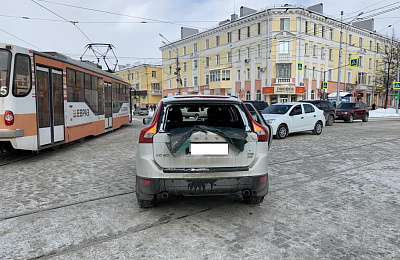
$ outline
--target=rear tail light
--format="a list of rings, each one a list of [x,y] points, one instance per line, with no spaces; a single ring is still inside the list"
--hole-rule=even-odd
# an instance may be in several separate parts
[[[268,141],[269,137],[269,134],[267,129],[263,126],[257,123],[253,120],[253,128],[254,132],[258,135],[258,141]]]
[[[150,186],[151,182],[151,180],[145,179],[139,179],[140,184],[144,186]]]
[[[153,137],[157,132],[157,123],[159,119],[161,111],[163,107],[162,101],[158,106],[158,108],[155,112],[155,114],[152,122],[151,125],[150,125],[142,130],[139,137],[139,143],[153,143]]]
[[[4,120],[5,120],[5,124],[6,126],[10,126],[14,124],[14,115],[12,111],[7,111],[9,110],[5,111]]]

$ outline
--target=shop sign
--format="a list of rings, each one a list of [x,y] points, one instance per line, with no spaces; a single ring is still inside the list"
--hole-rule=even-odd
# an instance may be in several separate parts
[[[274,87],[263,87],[262,90],[262,94],[274,94]]]
[[[305,92],[305,87],[295,87],[295,93],[298,94],[304,94]]]
[[[295,94],[295,87],[293,86],[275,86],[275,94]]]

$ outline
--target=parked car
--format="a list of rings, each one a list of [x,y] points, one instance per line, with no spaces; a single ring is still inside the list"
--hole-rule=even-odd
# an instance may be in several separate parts
[[[241,193],[245,201],[249,203],[261,203],[268,192],[268,153],[271,136],[268,128],[256,122],[241,100],[235,97],[221,96],[197,96],[175,96],[164,98],[160,102],[152,118],[144,118],[142,122],[149,124],[140,133],[137,152],[136,169],[136,195],[139,206],[143,208],[153,207],[159,198],[167,198],[169,194],[194,196],[201,195]]]
[[[369,111],[365,103],[361,102],[343,102],[338,105],[336,109],[336,119],[340,120],[344,120],[346,122],[352,123],[354,119],[355,120],[358,119],[362,119],[363,122],[367,122],[369,118]]]
[[[335,108],[331,102],[327,100],[301,100],[298,102],[305,102],[310,103],[314,105],[319,109],[324,111],[325,113],[326,122],[326,126],[332,126],[334,122],[336,115]]]
[[[318,135],[322,133],[322,130],[325,125],[325,116],[323,111],[317,108],[313,105],[308,103],[293,102],[289,103],[277,103],[270,106],[262,111],[262,114],[266,122],[272,127],[272,131],[273,135],[279,139],[283,139],[290,133],[298,132],[303,131],[307,131],[311,130],[314,134]]]
[[[137,109],[133,111],[133,115],[149,115],[149,113],[148,109],[144,107],[145,108],[137,108]]]
[[[249,103],[253,104],[256,109],[261,112],[262,111],[269,106],[268,102],[260,100],[248,100],[246,101],[245,102],[245,103]]]

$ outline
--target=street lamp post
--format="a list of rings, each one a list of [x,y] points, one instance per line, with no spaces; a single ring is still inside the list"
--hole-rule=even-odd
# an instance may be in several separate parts
[[[337,90],[336,97],[336,108],[339,104],[340,100],[340,90],[341,72],[342,52],[342,47],[343,29],[343,11],[341,11],[341,23],[340,38],[339,55],[338,72]]]

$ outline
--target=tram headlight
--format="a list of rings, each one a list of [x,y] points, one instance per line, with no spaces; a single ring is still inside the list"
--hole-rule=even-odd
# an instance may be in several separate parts
[[[7,110],[6,112],[5,110],[5,117],[4,115],[5,124],[6,126],[10,126],[14,124],[14,115],[12,111]]]

